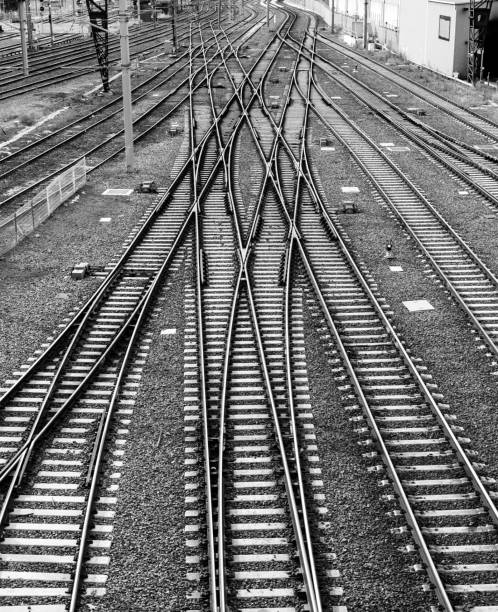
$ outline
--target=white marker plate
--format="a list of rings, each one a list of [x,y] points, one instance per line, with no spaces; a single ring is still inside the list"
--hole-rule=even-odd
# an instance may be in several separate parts
[[[469,195],[469,192],[464,190],[462,190],[457,192],[459,193],[457,194],[462,195]]]
[[[382,142],[378,144],[383,147],[391,147],[395,146],[395,144],[390,142]]]
[[[403,270],[402,266],[389,266],[389,267],[392,272],[402,272]]]
[[[118,196],[127,197],[131,196],[132,193],[133,195],[133,189],[116,189],[110,188],[105,190],[102,194],[102,195],[107,196]]]
[[[406,308],[411,312],[423,311],[428,310],[432,310],[435,308],[426,300],[416,300],[412,301],[404,301],[403,303]]]
[[[109,223],[111,222],[111,218],[109,217],[104,217],[99,219],[99,221],[102,223]]]
[[[176,328],[167,328],[169,329],[165,329],[161,330],[161,335],[172,335],[176,334]]]
[[[341,191],[344,193],[359,193],[359,188],[357,187],[351,186],[347,186],[345,187],[341,187]]]

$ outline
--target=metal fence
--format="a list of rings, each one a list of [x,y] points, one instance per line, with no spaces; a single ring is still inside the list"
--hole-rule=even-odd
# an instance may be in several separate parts
[[[4,254],[14,247],[26,236],[32,232],[45,220],[65,201],[69,198],[86,183],[86,159],[83,158],[55,179],[44,189],[12,215],[4,220],[0,220],[0,255]]]

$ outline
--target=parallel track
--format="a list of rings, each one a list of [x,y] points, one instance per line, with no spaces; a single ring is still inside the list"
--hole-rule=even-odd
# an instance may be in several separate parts
[[[41,357],[0,398],[6,444],[0,478],[5,487],[0,519],[7,538],[0,543],[0,554],[8,569],[0,574],[0,596],[7,603],[44,603],[51,612],[78,609],[90,532],[94,548],[103,548],[112,523],[111,499],[113,472],[100,471],[101,460],[123,413],[123,400],[133,396],[146,320],[163,285],[179,265],[183,245],[194,240],[195,352],[187,380],[201,419],[187,433],[200,444],[201,456],[188,476],[203,479],[203,496],[189,496],[187,517],[201,517],[206,553],[198,555],[200,591],[207,599],[188,603],[192,611],[208,603],[211,610],[298,609],[343,611],[340,588],[327,582],[338,577],[334,570],[318,571],[324,560],[312,479],[318,466],[309,463],[311,418],[300,386],[306,379],[306,363],[300,338],[299,291],[306,290],[320,308],[338,357],[334,366],[348,377],[353,420],[377,472],[388,474],[379,484],[395,489],[386,498],[402,507],[397,532],[412,536],[441,606],[448,611],[469,608],[479,612],[496,610],[498,587],[498,519],[494,481],[487,479],[427,371],[409,353],[391,323],[387,307],[370,286],[367,271],[355,261],[347,247],[348,238],[335,215],[330,212],[320,182],[308,160],[306,133],[314,114],[346,145],[476,325],[491,351],[496,352],[498,306],[495,277],[393,163],[327,97],[314,78],[316,23],[308,30],[286,11],[275,35],[247,67],[241,52],[262,24],[258,22],[241,37],[220,30],[209,47],[199,31],[199,54],[191,31],[188,70],[188,126],[178,175],[96,294]],[[256,199],[241,193],[237,184],[247,159],[260,160],[255,173]],[[266,94],[269,81],[277,71],[286,78],[284,93],[275,104]],[[87,596],[99,595],[106,576],[92,571],[86,580]],[[290,57],[282,53],[291,29],[298,30]],[[46,490],[64,492],[50,500],[58,506],[46,510]],[[105,555],[92,555],[90,568],[106,564]],[[227,95],[218,91],[221,78],[232,88]],[[207,560],[207,579],[203,584],[201,560]],[[96,507],[98,521],[91,532],[91,516]]]
[[[364,66],[420,98],[424,105],[428,104],[446,113],[467,127],[481,134],[491,143],[498,143],[498,125],[493,121],[473,112],[467,108],[461,106],[428,88],[409,80],[382,64],[357,53],[352,50],[317,33],[317,39],[322,43],[326,44],[335,51],[353,60],[360,65]]]

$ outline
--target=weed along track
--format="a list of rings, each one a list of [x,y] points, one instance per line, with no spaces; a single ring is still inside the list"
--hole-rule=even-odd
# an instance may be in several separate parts
[[[220,5],[221,19],[211,3],[203,3],[195,13],[184,11],[177,33],[183,44],[178,56],[135,85],[135,101],[141,113],[134,122],[137,149],[169,118],[182,117],[184,138],[172,169],[163,168],[172,183],[154,196],[120,252],[99,270],[97,290],[59,326],[59,332],[4,384],[0,401],[0,561],[0,612],[52,612],[94,610],[184,610],[190,612],[332,612],[424,609],[433,612],[492,612],[498,610],[498,513],[496,508],[498,464],[484,465],[479,447],[460,424],[458,403],[450,405],[429,369],[399,332],[397,311],[388,304],[359,253],[359,241],[346,230],[363,211],[342,197],[310,156],[317,139],[361,173],[373,201],[392,214],[386,222],[402,228],[417,256],[443,283],[435,290],[453,300],[447,316],[461,315],[462,335],[473,330],[484,350],[482,384],[488,390],[494,383],[498,305],[496,271],[471,240],[464,240],[421,189],[349,115],[353,105],[370,110],[491,207],[497,203],[496,155],[473,148],[464,137],[447,137],[419,118],[414,118],[337,65],[336,54],[356,55],[319,34],[317,18],[276,3],[267,9],[252,2],[240,7]],[[0,163],[2,186],[21,188],[0,203],[7,212],[59,171],[60,157],[85,156],[95,170],[121,157],[120,100],[115,99],[6,155]],[[494,140],[493,124],[433,94],[427,100],[439,111]],[[343,481],[354,472],[333,464],[336,455],[357,468],[358,483]],[[338,430],[349,442],[332,453],[328,444]],[[36,88],[52,78],[41,56]],[[395,77],[363,56],[364,70],[380,70],[384,79]],[[83,52],[80,41],[66,44],[67,54]],[[331,95],[332,84],[348,96],[347,103]],[[138,35],[155,45],[153,27]],[[140,167],[136,178],[148,185],[146,168]],[[395,81],[420,96],[420,86]],[[423,298],[414,280],[412,298]],[[347,533],[336,535],[339,522]]]

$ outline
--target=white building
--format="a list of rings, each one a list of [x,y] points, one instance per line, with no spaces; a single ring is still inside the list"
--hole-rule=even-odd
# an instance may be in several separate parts
[[[376,42],[401,54],[409,60],[449,76],[457,74],[464,78],[467,70],[469,23],[469,0],[368,0],[368,35]],[[330,7],[335,6],[334,25],[344,33],[358,37],[362,37],[365,0],[329,0]],[[492,11],[490,32],[495,33],[498,20],[498,2],[494,2]],[[491,40],[492,33],[488,42],[488,61],[492,60],[491,55],[498,55],[498,40]]]

